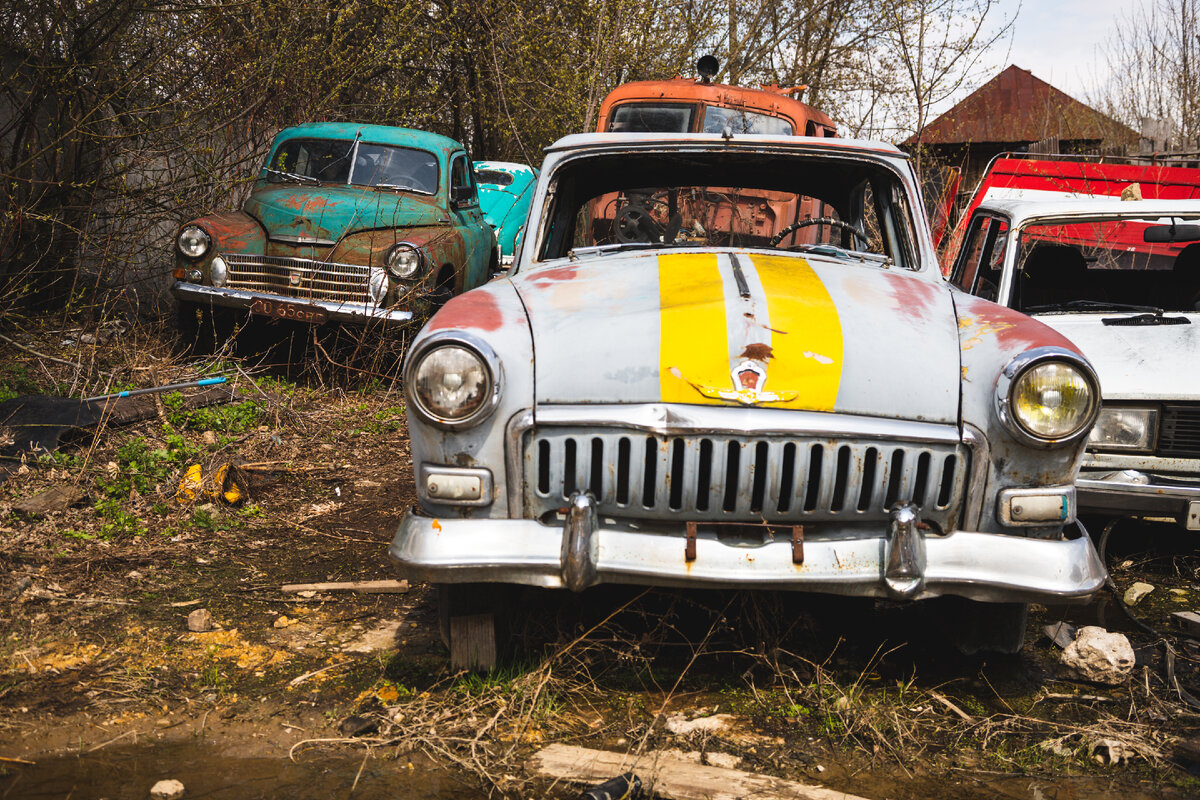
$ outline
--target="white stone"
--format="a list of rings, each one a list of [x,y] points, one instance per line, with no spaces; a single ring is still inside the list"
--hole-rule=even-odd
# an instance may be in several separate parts
[[[150,796],[156,800],[176,800],[183,797],[185,790],[184,784],[177,780],[172,779],[159,781],[153,785],[150,791]]]
[[[1135,657],[1132,646],[1125,635],[1108,631],[1098,626],[1086,626],[1079,629],[1075,640],[1064,649],[1060,657],[1060,663],[1082,679],[1100,684],[1119,685],[1128,681],[1134,669]]]
[[[729,728],[733,716],[728,714],[720,714],[688,720],[681,713],[667,718],[665,724],[668,731],[678,736],[686,736],[696,733],[712,733]]]
[[[1123,597],[1124,603],[1129,606],[1133,606],[1140,602],[1143,598],[1155,590],[1154,586],[1148,583],[1142,582],[1136,582],[1126,590]]]
[[[203,608],[192,611],[187,618],[187,625],[189,630],[195,632],[206,632],[212,630],[213,626],[212,621],[212,616],[208,610]]]
[[[215,432],[211,430],[205,430],[201,436],[201,440],[204,445],[209,447],[216,446],[219,441]]]

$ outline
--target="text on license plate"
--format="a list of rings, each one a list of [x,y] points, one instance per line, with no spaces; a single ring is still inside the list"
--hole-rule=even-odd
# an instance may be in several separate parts
[[[307,304],[257,298],[252,301],[248,311],[254,314],[301,322],[316,324],[321,324],[327,321],[327,311],[319,306]]]

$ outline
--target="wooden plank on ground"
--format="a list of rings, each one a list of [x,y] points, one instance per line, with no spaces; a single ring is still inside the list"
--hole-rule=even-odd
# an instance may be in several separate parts
[[[83,501],[85,496],[83,492],[76,487],[68,485],[58,485],[45,490],[38,494],[22,500],[15,504],[12,509],[16,513],[27,516],[42,516],[49,513],[64,510]]]
[[[559,744],[555,744],[542,749],[531,758],[530,765],[534,771],[545,777],[577,783],[599,783],[629,771],[633,772],[641,778],[649,793],[667,800],[743,800],[748,797],[757,800],[864,800],[858,796],[827,788],[738,770],[702,765],[668,753],[653,751],[639,756]]]
[[[352,591],[366,593],[407,593],[409,586],[406,580],[389,580],[330,582],[307,583],[283,585],[280,590],[288,592],[315,591],[319,592],[332,591]]]

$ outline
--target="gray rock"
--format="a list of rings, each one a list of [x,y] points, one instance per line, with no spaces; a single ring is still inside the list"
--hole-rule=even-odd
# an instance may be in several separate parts
[[[1124,594],[1123,599],[1125,604],[1129,606],[1133,606],[1140,602],[1143,598],[1155,590],[1154,586],[1148,583],[1142,582],[1135,582]]]
[[[1077,676],[1088,681],[1110,685],[1120,685],[1128,681],[1134,669],[1135,657],[1132,646],[1125,635],[1108,631],[1098,626],[1084,626],[1078,632],[1076,638],[1061,654],[1060,663]]]
[[[188,629],[194,632],[206,632],[213,629],[212,618],[210,612],[206,609],[201,608],[193,611],[188,615],[187,621]]]
[[[159,781],[154,784],[150,791],[150,797],[156,800],[177,800],[183,797],[185,790],[184,786],[179,780],[170,779]]]

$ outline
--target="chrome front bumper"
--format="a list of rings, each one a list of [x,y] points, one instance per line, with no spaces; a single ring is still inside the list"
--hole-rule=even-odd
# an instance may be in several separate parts
[[[763,588],[811,591],[845,595],[915,599],[951,594],[986,601],[1083,601],[1103,586],[1107,574],[1088,536],[1056,541],[962,531],[943,536],[923,534],[913,515],[894,513],[887,536],[848,538],[852,533],[821,525],[822,537],[804,540],[801,563],[795,563],[793,542],[776,540],[759,546],[729,544],[700,530],[692,547],[685,545],[685,535],[634,530],[631,526],[598,521],[593,509],[576,497],[559,527],[525,519],[433,519],[414,509],[404,515],[388,552],[402,577],[435,582],[497,582],[579,590],[602,582],[699,588],[712,587]]]
[[[1080,511],[1087,511],[1128,515],[1148,515],[1171,516],[1191,530],[1200,530],[1200,482],[1175,479],[1132,469],[1126,470],[1097,472],[1083,471],[1076,480],[1077,498]]]
[[[207,303],[218,306],[245,309],[256,299],[316,306],[325,310],[330,320],[362,324],[371,323],[404,323],[412,320],[413,312],[408,310],[382,309],[363,303],[347,303],[290,297],[269,293],[208,286],[181,281],[176,281],[171,290],[178,299],[190,302]]]

